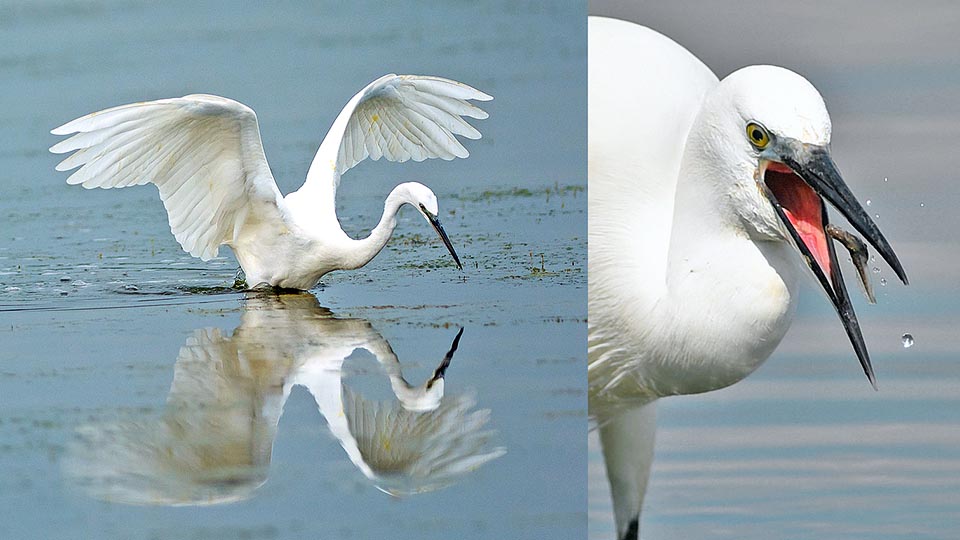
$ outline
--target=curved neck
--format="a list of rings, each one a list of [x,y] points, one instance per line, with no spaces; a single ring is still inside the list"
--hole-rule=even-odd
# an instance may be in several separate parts
[[[661,355],[672,360],[665,372],[650,378],[660,384],[662,394],[697,393],[723,387],[738,381],[754,370],[770,355],[785,333],[795,309],[797,276],[795,256],[789,243],[754,239],[734,208],[742,203],[731,194],[747,188],[729,188],[742,175],[709,163],[713,161],[687,151],[678,179],[666,275],[665,300],[659,304],[659,315],[665,328],[658,343]],[[674,347],[677,342],[686,343],[682,349]]]
[[[342,269],[355,269],[363,266],[371,260],[383,249],[390,238],[397,224],[396,216],[401,206],[409,202],[401,191],[401,186],[397,186],[388,196],[384,203],[384,209],[379,222],[367,237],[359,240],[353,240],[349,255]]]

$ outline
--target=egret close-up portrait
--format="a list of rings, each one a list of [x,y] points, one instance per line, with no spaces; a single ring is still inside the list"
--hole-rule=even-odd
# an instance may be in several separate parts
[[[726,387],[746,377],[771,355],[788,330],[796,310],[800,277],[812,273],[836,310],[867,378],[877,386],[870,357],[842,275],[835,242],[850,252],[867,297],[873,301],[867,266],[869,243],[905,285],[908,278],[899,259],[873,219],[847,186],[830,154],[831,122],[820,93],[802,76],[778,66],[748,66],[719,80],[710,69],[680,45],[653,30],[631,22],[594,16],[589,25],[589,368],[590,410],[597,426],[612,497],[618,538],[636,539],[653,453],[656,399],[668,396],[700,393]],[[831,205],[864,240],[830,221],[826,205]]]

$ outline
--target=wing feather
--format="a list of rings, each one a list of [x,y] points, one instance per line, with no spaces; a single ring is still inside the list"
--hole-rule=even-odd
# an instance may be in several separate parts
[[[103,149],[99,142],[85,148],[81,148],[69,157],[56,166],[58,171],[66,171],[86,164],[95,160],[102,155]],[[142,128],[133,132],[121,132],[111,139],[109,144],[110,150],[115,150],[124,151],[133,141],[142,136]],[[97,173],[92,171],[99,171],[105,166],[109,166],[110,162],[100,162],[99,167],[92,166],[85,169],[82,174],[77,175],[77,179],[84,179],[89,178],[91,174],[95,175]],[[72,138],[64,142],[73,142]],[[81,183],[75,179],[73,183]]]
[[[87,115],[67,123],[51,131],[55,135],[67,135],[80,132],[84,133],[96,131],[132,121],[142,120],[143,116],[142,108],[154,107],[157,102],[143,102],[115,107]]]
[[[418,161],[434,158],[451,160],[457,157],[465,158],[470,154],[456,136],[479,140],[481,134],[464,118],[485,119],[488,114],[468,101],[489,101],[492,97],[469,86],[455,81],[434,77],[389,74],[371,83],[352,98],[343,109],[321,145],[307,176],[307,183],[329,183],[329,193],[334,196],[340,176],[358,163],[368,158],[375,160],[382,158],[395,162]]]
[[[457,114],[445,108],[447,103],[436,99],[436,96],[424,96],[424,100],[416,108],[425,112],[425,116],[436,118],[438,123],[442,125],[450,134],[463,136],[469,139],[475,140],[480,138],[480,133]]]
[[[73,135],[51,147],[50,152],[61,154],[73,152],[56,167],[60,171],[76,169],[67,179],[68,184],[79,184],[86,188],[113,188],[152,183],[157,186],[167,212],[171,230],[185,251],[206,260],[217,256],[219,245],[233,242],[241,233],[248,217],[255,216],[260,221],[282,219],[278,207],[281,196],[264,156],[255,112],[236,101],[212,95],[190,95],[184,97],[125,105],[86,115],[51,131],[56,135]]]

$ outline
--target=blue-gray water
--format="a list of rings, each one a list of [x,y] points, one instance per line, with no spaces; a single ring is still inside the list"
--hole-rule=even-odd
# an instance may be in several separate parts
[[[770,63],[789,67],[806,76],[822,92],[833,121],[833,155],[853,191],[864,201],[900,257],[912,282],[904,288],[884,264],[873,278],[878,305],[868,306],[851,282],[855,304],[878,378],[879,392],[872,391],[826,298],[811,286],[803,291],[796,321],[776,353],[754,375],[728,389],[699,396],[674,397],[660,402],[656,453],[641,532],[644,538],[719,538],[956,539],[960,512],[960,353],[957,269],[960,256],[957,175],[953,156],[960,141],[960,59],[955,55],[960,8],[949,2],[827,2],[745,4],[733,2],[636,2],[595,0],[590,3],[591,12],[635,20],[661,31],[689,49],[721,76],[747,64]],[[612,516],[601,457],[593,439],[590,456],[590,539],[613,538]],[[915,345],[904,349],[900,339],[905,332],[915,336]]]
[[[585,6],[579,2],[544,5],[503,1],[424,4],[413,2],[291,2],[276,6],[202,5],[191,2],[3,2],[0,13],[0,325],[0,538],[583,538],[586,534],[586,410],[584,382],[586,272],[585,121]],[[493,95],[488,120],[473,122],[485,138],[467,143],[471,158],[452,162],[362,163],[345,175],[338,196],[339,215],[349,234],[360,235],[377,222],[385,195],[400,181],[419,180],[437,191],[444,224],[466,267],[459,273],[422,219],[407,210],[389,247],[362,270],[327,275],[315,298],[262,299],[219,288],[232,283],[236,264],[228,249],[206,264],[183,253],[169,232],[163,208],[153,187],[100,191],[67,186],[47,148],[57,140],[48,130],[82,114],[123,103],[202,92],[234,97],[257,111],[267,158],[284,194],[298,187],[324,133],[345,102],[368,82],[387,72],[440,75],[462,81]],[[391,365],[363,349],[388,344],[412,386],[428,380],[461,326],[465,330],[445,378],[444,410],[475,419],[484,436],[472,453],[489,457],[434,491],[395,497],[379,491],[436,487],[422,477],[371,479],[346,451],[319,408],[321,382],[342,379],[344,399],[375,401],[401,417],[387,375]],[[357,352],[326,354],[346,336],[356,342]],[[470,434],[465,432],[436,439],[432,448]],[[381,474],[401,469],[388,463]]]

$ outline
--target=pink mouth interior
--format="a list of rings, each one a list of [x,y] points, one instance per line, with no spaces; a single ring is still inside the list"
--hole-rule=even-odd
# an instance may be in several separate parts
[[[781,163],[769,162],[764,175],[764,181],[782,207],[786,216],[828,279],[832,277],[831,264],[823,219],[823,204],[817,193],[787,166]]]

